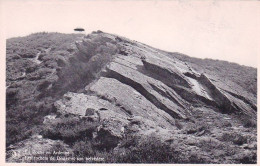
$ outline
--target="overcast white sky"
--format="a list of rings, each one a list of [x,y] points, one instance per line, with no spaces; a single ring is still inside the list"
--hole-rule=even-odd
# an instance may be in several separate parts
[[[77,27],[85,28],[86,34],[99,29],[106,32],[112,33],[127,37],[167,51],[180,52],[195,57],[225,60],[253,67],[257,67],[257,57],[260,53],[260,5],[259,1],[191,1],[184,0],[174,1],[98,1],[41,0],[0,0],[2,16],[4,21],[4,31],[7,38],[19,36],[24,36],[34,32],[47,31],[52,32],[73,33],[73,29]]]

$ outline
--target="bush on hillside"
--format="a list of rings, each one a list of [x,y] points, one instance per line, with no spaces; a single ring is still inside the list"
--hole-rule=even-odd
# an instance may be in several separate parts
[[[55,140],[59,139],[69,144],[71,144],[77,140],[81,140],[90,139],[92,138],[92,134],[96,129],[99,124],[98,122],[90,122],[86,120],[81,119],[77,117],[73,117],[68,116],[70,117],[58,118],[56,119],[52,122],[43,127],[42,135],[46,138],[55,139]]]

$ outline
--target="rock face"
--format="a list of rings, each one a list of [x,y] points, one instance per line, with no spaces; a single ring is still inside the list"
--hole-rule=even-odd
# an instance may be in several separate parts
[[[217,70],[205,68],[200,65],[203,60],[188,59],[183,55],[165,52],[125,38],[99,31],[78,39],[70,50],[70,54],[57,57],[57,65],[45,70],[48,74],[40,74],[40,66],[46,65],[46,58],[40,61],[40,53],[36,54],[36,60],[31,62],[38,68],[37,72],[31,71],[21,75],[17,74],[7,78],[7,102],[11,110],[11,104],[18,100],[17,106],[22,103],[17,91],[21,92],[24,85],[20,85],[21,88],[13,88],[15,84],[32,80],[37,80],[37,100],[29,99],[37,103],[41,100],[46,103],[51,103],[53,107],[45,113],[43,126],[56,124],[56,128],[63,120],[66,124],[66,118],[73,116],[78,118],[76,126],[80,126],[81,121],[87,121],[97,125],[91,129],[75,129],[73,134],[74,142],[67,142],[67,131],[59,131],[60,139],[64,140],[72,149],[77,147],[76,141],[82,140],[82,137],[99,142],[98,146],[92,146],[100,149],[113,150],[115,153],[123,149],[124,139],[131,137],[142,140],[148,136],[153,135],[161,141],[176,149],[178,153],[187,156],[185,160],[175,160],[171,162],[182,163],[256,163],[256,147],[249,148],[248,144],[256,144],[256,115],[257,111],[256,96],[250,89],[244,89],[246,80],[241,79],[241,85],[237,84],[236,80],[239,75],[232,76],[232,71],[228,71],[224,78]],[[8,61],[7,70],[22,59],[31,58],[27,55]],[[251,79],[255,79],[256,85],[256,69],[251,68],[249,72],[255,73]],[[230,70],[236,70],[239,65],[231,66]],[[242,72],[249,70],[245,67],[239,67]],[[43,132],[44,137],[50,138],[47,133]],[[200,156],[194,158],[195,153]],[[46,81],[40,81],[44,77]],[[84,136],[85,131],[89,133]],[[53,114],[48,115],[49,111]]]

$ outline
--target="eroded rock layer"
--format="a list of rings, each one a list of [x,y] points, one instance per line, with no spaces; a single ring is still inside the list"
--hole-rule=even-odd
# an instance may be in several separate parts
[[[28,101],[37,102],[42,101],[43,103],[40,108],[45,108],[44,102],[53,106],[42,114],[45,116],[42,126],[48,129],[40,132],[46,139],[52,139],[64,141],[72,150],[78,146],[75,142],[79,140],[100,142],[92,146],[100,150],[110,150],[121,153],[124,138],[135,137],[141,140],[151,135],[156,137],[188,158],[187,160],[175,160],[179,163],[185,163],[194,161],[189,159],[196,153],[200,155],[198,161],[208,163],[254,163],[256,159],[256,146],[248,146],[256,143],[256,115],[257,111],[256,96],[250,89],[244,89],[243,80],[240,86],[228,74],[221,81],[221,75],[198,65],[204,60],[184,60],[186,56],[180,56],[180,54],[168,53],[122,37],[105,33],[99,31],[79,38],[71,43],[66,53],[54,52],[52,48],[46,48],[31,57],[26,54],[7,61],[7,111]],[[16,70],[14,65],[19,62],[33,64],[24,73],[12,72]],[[24,99],[21,98],[21,92],[29,87],[36,85],[34,93]],[[67,131],[63,131],[61,124],[71,124]],[[55,61],[49,54],[57,54]],[[56,133],[51,128],[62,130]],[[41,69],[45,69],[45,74],[41,74]],[[26,81],[35,81],[32,85]],[[241,67],[241,71],[249,70]],[[55,143],[48,140],[50,145]],[[72,132],[73,138],[68,136]],[[8,161],[13,160],[11,155]],[[232,154],[232,150],[238,152]],[[25,60],[31,58],[29,62]],[[253,73],[256,69],[251,69]]]

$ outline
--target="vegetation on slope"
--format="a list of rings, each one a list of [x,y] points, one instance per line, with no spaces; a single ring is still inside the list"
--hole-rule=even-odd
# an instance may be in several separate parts
[[[79,41],[82,41],[84,35],[80,34],[41,33],[37,33],[21,38],[13,38],[7,40],[6,70],[7,76],[6,84],[7,88],[6,93],[6,103],[7,107],[6,114],[6,128],[7,138],[6,145],[9,145],[27,138],[33,133],[39,133],[39,129],[37,126],[42,124],[44,116],[56,111],[55,107],[53,105],[54,102],[63,96],[63,94],[69,91],[75,92],[84,90],[85,86],[95,79],[106,63],[110,61],[112,57],[118,50],[116,46],[112,43],[108,46],[105,44],[111,40],[109,39],[105,40],[97,37],[91,41],[89,35],[84,37],[90,43],[82,43],[88,45],[88,49],[87,52],[75,44]],[[97,33],[101,32],[93,32]]]
[[[231,128],[242,125],[236,122],[218,121],[220,117],[195,110],[193,113],[192,123],[176,121],[176,125],[181,131],[175,136],[183,136],[175,140],[168,140],[168,142],[162,142],[158,136],[149,136],[145,138],[141,138],[127,133],[123,138],[119,140],[119,149],[113,149],[117,144],[111,144],[111,141],[98,138],[94,138],[93,134],[95,133],[100,123],[83,120],[78,116],[59,117],[54,121],[47,124],[43,124],[43,117],[57,110],[52,104],[65,93],[69,91],[82,92],[86,85],[97,78],[103,67],[112,59],[112,55],[118,52],[123,53],[115,43],[105,44],[107,42],[102,39],[96,38],[89,43],[84,44],[94,47],[89,47],[89,50],[78,50],[75,41],[82,40],[83,36],[78,34],[41,33],[37,33],[23,38],[13,38],[7,40],[7,53],[6,57],[7,63],[7,78],[6,82],[7,86],[6,94],[7,98],[6,102],[7,106],[6,115],[6,147],[30,137],[31,135],[39,133],[45,138],[56,140],[62,140],[72,148],[75,155],[80,156],[90,156],[105,157],[105,162],[114,163],[221,163],[225,162],[230,163],[256,163],[256,145],[249,147],[249,145],[256,142],[255,137],[249,132],[256,132],[256,124],[250,121],[245,122],[243,131],[239,129],[242,133],[236,132]],[[179,59],[188,63],[195,69],[199,71],[223,80],[233,82],[234,88],[241,89],[245,89],[245,93],[252,94],[256,97],[256,69],[222,61],[208,60],[203,60],[192,58],[176,53],[168,53],[169,55]],[[225,129],[225,131],[216,131],[220,134],[212,138],[214,127],[221,129]],[[190,136],[195,137],[198,141],[194,142],[189,140]],[[210,158],[208,154],[214,155],[215,159]],[[243,148],[252,150],[253,151],[244,151]],[[212,118],[210,122],[205,117]],[[86,40],[92,36],[87,36]],[[214,125],[209,123],[214,121]]]

